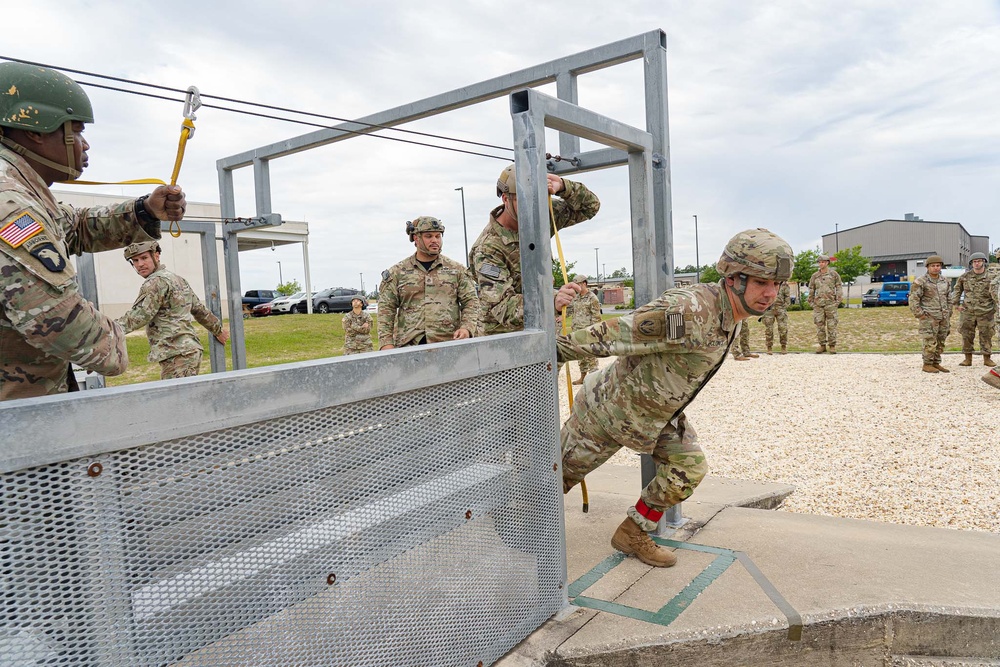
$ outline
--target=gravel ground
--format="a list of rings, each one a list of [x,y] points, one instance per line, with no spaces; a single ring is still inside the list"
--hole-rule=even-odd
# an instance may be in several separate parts
[[[961,355],[945,355],[943,365],[954,371],[948,374],[923,374],[919,355],[840,354],[836,355],[788,354],[737,362],[730,358],[686,411],[708,456],[712,474],[739,479],[786,483],[798,489],[786,500],[783,511],[1000,533],[1000,445],[996,431],[1000,418],[1000,393],[979,380],[986,370],[978,355],[972,368],[957,367]],[[638,454],[623,448],[608,463],[638,467]],[[562,417],[568,416],[564,369],[561,384]]]

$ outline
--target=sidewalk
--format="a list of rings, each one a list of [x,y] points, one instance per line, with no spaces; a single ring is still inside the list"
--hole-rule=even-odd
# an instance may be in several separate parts
[[[708,477],[684,508],[684,515],[692,520],[672,536],[688,548],[678,549],[679,564],[669,569],[650,568],[633,558],[616,558],[609,538],[640,490],[638,469],[607,465],[588,476],[591,513],[581,513],[579,490],[566,495],[566,516],[569,595],[586,605],[545,624],[497,664],[503,667],[551,665],[647,665],[673,663],[715,665],[1000,665],[1000,536],[991,533],[905,526],[748,508],[771,506],[792,491],[791,487]],[[589,587],[571,584],[590,572]],[[800,622],[801,639],[793,638]]]

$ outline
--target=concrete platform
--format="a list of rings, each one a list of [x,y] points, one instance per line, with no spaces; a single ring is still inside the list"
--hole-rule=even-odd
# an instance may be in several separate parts
[[[497,663],[501,667],[611,665],[627,666],[673,664],[733,665],[1000,665],[1000,535],[926,528],[767,511],[793,490],[788,486],[708,478],[683,508],[690,522],[670,537],[688,546],[705,544],[710,550],[677,549],[678,565],[667,569],[650,568],[633,558],[614,560],[609,538],[638,496],[639,469],[607,466],[588,476],[591,513],[582,514],[578,490],[566,497],[567,568],[570,583],[603,564],[605,569],[584,592],[570,587],[570,595],[608,604],[609,609],[578,608],[548,622]],[[790,629],[801,623],[800,639],[790,638]]]

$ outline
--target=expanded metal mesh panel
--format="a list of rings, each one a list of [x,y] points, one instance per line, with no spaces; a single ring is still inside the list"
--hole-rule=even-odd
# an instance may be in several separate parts
[[[472,665],[492,663],[561,607],[564,570],[553,399],[550,373],[542,364],[103,455],[0,475],[0,661],[4,665]]]

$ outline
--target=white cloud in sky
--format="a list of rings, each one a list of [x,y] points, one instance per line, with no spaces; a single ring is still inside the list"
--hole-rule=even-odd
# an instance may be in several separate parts
[[[927,220],[959,220],[973,234],[997,235],[1000,130],[994,116],[1000,103],[1000,6],[986,0],[953,3],[856,0],[836,3],[743,1],[518,3],[472,2],[323,2],[117,3],[93,0],[69,9],[54,0],[37,0],[24,8],[7,8],[6,21],[26,28],[7,32],[0,54],[180,88],[197,84],[201,92],[345,117],[360,117],[661,27],[667,34],[675,262],[694,263],[693,214],[699,215],[700,260],[709,263],[732,233],[749,226],[766,226],[786,237],[797,251],[815,246],[823,234],[912,211]],[[271,162],[274,209],[287,218],[310,222],[313,286],[358,286],[360,273],[370,290],[381,271],[413,251],[402,232],[404,220],[423,214],[437,215],[448,225],[445,253],[459,260],[464,254],[458,186],[464,186],[470,245],[496,201],[493,184],[504,162],[369,138],[358,138]],[[182,105],[89,88],[98,117],[87,134],[93,146],[87,178],[100,180],[170,175]],[[218,201],[216,160],[311,131],[276,118],[262,119],[203,108],[180,179],[192,201]],[[623,168],[580,176],[604,202],[599,218],[564,233],[564,248],[579,270],[594,272],[594,246],[608,271],[631,264],[626,174]],[[640,63],[632,63],[580,77],[580,104],[637,126],[644,125]],[[506,98],[405,126],[509,147],[512,133]],[[300,251],[291,247],[242,255],[243,288],[268,287],[277,281],[277,260],[285,278],[303,278]],[[237,171],[238,214],[253,214],[252,174]],[[112,192],[142,193],[141,189],[108,188]]]

